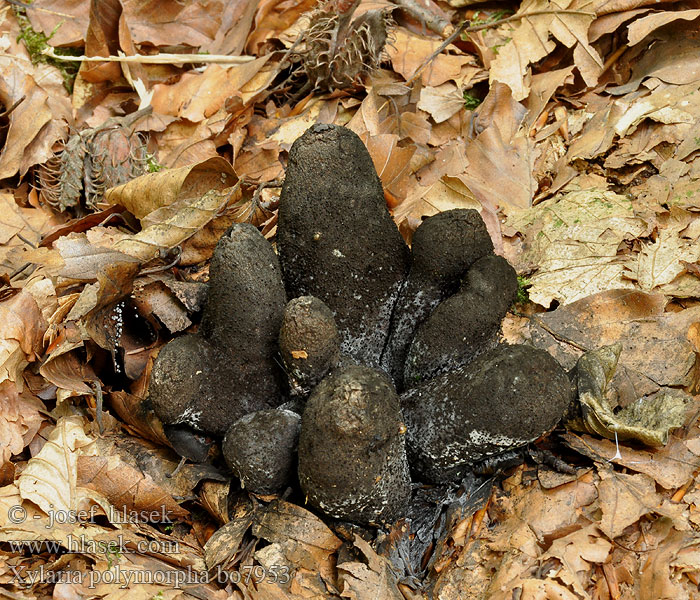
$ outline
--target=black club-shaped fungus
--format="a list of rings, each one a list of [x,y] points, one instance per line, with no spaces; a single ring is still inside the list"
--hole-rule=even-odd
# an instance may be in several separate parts
[[[407,429],[407,447],[412,468],[421,480],[437,483],[456,481],[479,461],[527,444],[553,429],[568,408],[572,393],[571,383],[565,370],[545,351],[526,345],[501,345],[481,355],[466,366],[450,371],[412,389],[401,396],[401,406]]]
[[[359,137],[347,128],[330,125],[316,125],[305,132],[292,146],[285,180],[280,200],[278,228],[278,245],[285,284],[289,298],[312,295],[326,303],[333,312],[341,337],[341,350],[363,364],[377,366],[388,335],[391,313],[408,266],[408,250],[386,207],[382,186],[368,152]]]
[[[516,298],[518,284],[516,272],[505,259],[493,253],[476,261],[469,270],[460,291],[441,302],[427,320],[420,325],[413,339],[404,365],[404,388],[410,388],[439,374],[459,367],[467,363],[477,355],[495,344],[502,320]]]
[[[250,412],[275,407],[281,402],[280,388],[282,374],[276,362],[278,334],[286,301],[278,260],[270,244],[252,225],[235,224],[219,239],[211,264],[208,297],[199,334],[178,337],[164,346],[154,364],[148,395],[156,413],[165,424],[186,424],[196,429],[220,435],[226,431],[233,421]]]
[[[404,443],[404,431],[398,398],[388,377],[382,372],[368,367],[352,366],[329,375],[314,390],[308,401],[303,415],[299,447],[299,477],[302,490],[311,505],[336,518],[366,524],[392,520],[400,516],[404,510],[410,494],[410,481]]]
[[[493,245],[481,216],[475,209],[454,209],[429,217],[420,225],[413,236],[410,271],[400,293],[392,316],[390,336],[382,357],[382,367],[391,374],[398,388],[403,389],[404,364],[409,347],[417,328],[431,313],[442,300],[456,292],[462,278],[473,263],[482,257],[493,252]]]

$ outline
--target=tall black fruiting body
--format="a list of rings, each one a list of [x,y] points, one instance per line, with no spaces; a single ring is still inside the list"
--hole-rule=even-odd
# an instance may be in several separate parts
[[[493,245],[483,221],[476,210],[456,209],[437,214],[427,219],[418,228],[413,236],[410,271],[402,288],[392,315],[390,336],[382,356],[381,366],[392,376],[399,390],[404,389],[404,366],[408,350],[418,327],[444,299],[456,292],[464,275],[477,260],[493,252]],[[506,312],[498,310],[494,318],[501,319]]]
[[[208,298],[199,333],[177,337],[162,348],[154,364],[149,387],[150,400],[157,415],[168,425],[182,425],[218,435],[224,434],[234,420],[254,411],[278,406],[282,401],[281,391],[282,375],[276,361],[278,334],[286,301],[278,260],[270,244],[252,225],[234,223],[219,241],[211,263]]]
[[[288,167],[280,201],[278,227],[278,249],[287,295],[291,298],[310,295],[322,300],[333,312],[341,338],[341,350],[366,366],[377,366],[388,337],[392,310],[408,268],[409,251],[386,208],[382,186],[368,152],[359,137],[347,128],[328,125],[315,125],[295,142],[290,151]]]

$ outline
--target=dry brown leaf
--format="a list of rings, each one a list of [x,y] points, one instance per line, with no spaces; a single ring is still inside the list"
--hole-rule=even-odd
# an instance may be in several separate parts
[[[51,157],[53,144],[67,132],[67,125],[60,120],[60,115],[54,115],[47,92],[38,86],[32,76],[23,72],[24,65],[8,64],[8,57],[0,57],[0,83],[0,98],[4,106],[11,106],[19,101],[18,107],[10,114],[10,125],[4,145],[0,155],[0,179],[8,178],[18,173],[23,176],[31,166],[44,162]],[[11,88],[6,87],[8,83],[12,84]]]
[[[641,449],[620,445],[610,440],[595,438],[585,434],[577,435],[567,433],[562,436],[568,446],[596,461],[609,461],[623,466],[633,471],[651,476],[662,487],[668,489],[676,489],[682,486],[690,480],[696,468],[697,454],[692,452],[685,442],[672,435],[670,442],[662,448],[654,449]],[[694,437],[691,441],[697,443],[698,438]]]
[[[158,161],[166,167],[171,169],[190,166],[204,161],[208,159],[219,157],[213,138],[221,132],[216,131],[223,124],[219,118],[219,126],[213,128],[210,123],[218,118],[219,112],[209,119],[198,123],[192,123],[188,121],[177,119],[167,125],[163,131],[151,134],[158,148]]]
[[[192,495],[192,489],[199,481],[195,473],[197,465],[185,465],[175,477],[168,477],[178,464],[173,456],[167,457],[163,449],[130,436],[109,435],[97,439],[94,453],[79,456],[77,463],[77,485],[96,491],[107,499],[117,510],[152,515],[154,521],[167,522],[184,517],[189,513],[174,500],[173,494],[186,497]]]
[[[578,576],[580,572],[590,574],[591,568],[591,563],[605,563],[613,547],[612,543],[601,536],[596,525],[592,524],[577,531],[553,541],[548,551],[543,555],[542,560],[552,557],[556,557],[562,562],[563,568],[556,576],[574,588],[577,593],[585,595],[585,586]]]
[[[561,194],[528,210],[514,213],[506,221],[507,227],[522,234],[524,238],[524,251],[517,259],[516,270],[531,270],[533,265],[538,268],[530,278],[532,286],[529,290],[530,298],[535,302],[548,307],[553,299],[563,303],[569,303],[607,289],[633,287],[625,277],[625,260],[632,261],[632,257],[618,256],[619,244],[649,234],[649,222],[637,215],[629,198],[615,193],[592,189]]]
[[[700,319],[700,307],[693,307],[677,312],[663,313],[667,301],[663,296],[631,290],[612,290],[599,293],[559,308],[536,319],[531,328],[532,340],[535,345],[546,349],[566,368],[572,368],[580,352],[563,340],[569,340],[581,347],[594,348],[622,342],[622,350],[616,374],[610,386],[616,391],[623,406],[658,390],[662,386],[686,388],[695,383],[694,367],[696,359],[695,346],[689,339],[691,326]],[[663,353],[658,352],[659,347],[664,347]],[[546,330],[538,325],[537,321],[541,322]],[[560,336],[558,341],[553,335]]]
[[[65,347],[59,347],[46,358],[39,371],[42,376],[59,388],[77,394],[91,394],[94,390],[87,384],[97,381],[97,377],[94,371],[76,352],[72,352],[72,348],[82,347],[83,343],[77,331],[78,341],[67,343]]]
[[[2,217],[0,224],[0,269],[10,274],[23,264],[22,250],[28,248],[27,241],[35,247],[39,245],[44,234],[63,221],[64,217],[54,214],[49,210],[44,208],[25,207],[18,205],[11,193],[1,192],[0,197],[0,213]]]
[[[641,564],[639,582],[640,600],[648,600],[684,598],[691,598],[696,594],[697,584],[688,575],[697,573],[699,567],[698,560],[698,540],[695,534],[667,528],[668,535],[652,548]]]
[[[235,184],[236,178],[230,163],[221,157],[215,157],[194,165],[147,174],[122,185],[108,190],[105,194],[105,202],[123,206],[137,218],[141,220],[157,209],[174,204],[179,198],[200,196],[213,189],[222,190]]]
[[[0,382],[9,381],[17,384],[21,391],[22,385],[22,373],[27,364],[36,360],[43,350],[43,337],[47,324],[34,298],[29,292],[22,290],[0,303]]]
[[[682,233],[695,220],[689,212],[673,207],[668,221],[660,224],[658,235],[655,240],[642,243],[637,262],[626,265],[629,270],[625,275],[636,282],[640,288],[646,291],[659,291],[664,292],[674,280],[684,273],[685,269],[681,261],[694,262],[700,259],[700,248],[696,239],[685,239]],[[697,281],[699,291],[700,281]],[[685,291],[692,292],[692,288]]]
[[[427,117],[420,111],[414,112],[403,112],[400,117],[400,130],[402,135],[408,137],[415,143],[419,145],[427,145],[430,140],[432,127]]]
[[[171,46],[174,42],[196,48],[211,43],[220,25],[223,3],[215,3],[213,7],[207,0],[195,0],[183,4],[175,0],[168,0],[154,4],[140,2],[132,0],[126,0],[122,2],[125,20],[128,25],[135,43],[149,43],[156,46]]]
[[[293,24],[304,13],[314,8],[315,4],[314,0],[292,0],[288,2],[281,3],[276,0],[264,0],[259,2],[254,22],[254,27],[247,41],[246,48],[249,53],[254,55],[259,53],[261,46],[269,39],[278,35]]]
[[[0,180],[18,174],[22,176],[34,165],[43,163],[53,155],[54,144],[66,136],[72,117],[70,101],[60,73],[57,69],[44,63],[32,64],[23,42],[18,39],[20,29],[13,12],[9,9],[4,12],[0,27],[0,100],[5,110],[15,107],[7,116],[9,125],[0,155]]]
[[[90,4],[89,0],[36,0],[27,8],[26,13],[34,30],[43,33],[47,36],[51,36],[50,43],[55,47],[73,45],[84,41],[86,37]]]
[[[461,93],[455,84],[451,82],[447,82],[437,86],[427,86],[422,88],[420,92],[420,97],[417,107],[430,115],[436,123],[441,123],[447,120],[455,114],[464,110],[464,99]]]
[[[548,15],[530,17],[515,25],[515,29],[506,24],[503,37],[506,41],[498,50],[498,55],[491,63],[489,71],[489,82],[498,81],[507,85],[512,91],[514,99],[521,100],[529,96],[529,65],[540,60],[554,50],[556,46],[555,41],[550,39],[550,28],[553,17]],[[551,7],[549,0],[528,0],[521,5],[518,14],[538,10],[546,10]]]
[[[45,421],[45,417],[38,411],[46,410],[43,404],[39,399],[26,394],[19,394],[15,385],[7,380],[0,384],[0,469],[9,461],[12,456],[20,453],[30,443]]]
[[[700,10],[697,9],[693,10],[665,11],[656,13],[637,19],[628,26],[628,45],[633,46],[642,41],[651,32],[667,24],[677,20],[693,21],[700,17]]]
[[[681,35],[673,31],[663,30],[663,35],[657,31],[656,37],[662,38],[655,41],[654,46],[654,52],[646,52],[634,67],[632,75],[628,82],[620,86],[607,88],[608,92],[615,95],[622,95],[636,90],[644,79],[651,77],[657,78],[666,83],[681,85],[694,83],[700,80],[700,40],[697,36]]]
[[[120,391],[114,391],[109,394],[109,405],[124,423],[127,430],[132,431],[138,436],[167,446],[169,443],[163,429],[163,425],[153,411],[143,399],[135,395]]]
[[[528,111],[523,120],[522,127],[524,131],[530,132],[533,126],[542,113],[557,89],[572,79],[573,66],[564,68],[546,71],[533,76],[531,82],[531,92],[527,99],[526,104]]]
[[[642,474],[630,475],[614,472],[611,468],[599,469],[599,473],[602,480],[598,487],[600,507],[603,514],[598,526],[611,540],[620,536],[627,527],[637,522],[641,516],[654,512],[661,504],[661,497],[656,491],[654,480],[649,476]]]
[[[511,32],[510,24],[505,26],[505,43],[499,49],[497,57],[491,62],[489,74],[490,82],[499,81],[508,85],[512,89],[515,100],[522,100],[530,94],[529,65],[539,61],[553,51],[556,45],[550,35],[569,48],[574,47],[574,61],[586,82],[590,86],[594,85],[603,68],[603,61],[588,40],[588,28],[594,19],[594,15],[576,14],[556,14],[558,10],[572,8],[574,3],[555,4],[545,0],[530,0],[522,4],[517,14],[525,14],[536,11],[551,11],[551,14],[535,15],[522,19]],[[591,10],[584,5],[583,10]]]
[[[410,33],[400,28],[395,31],[395,40],[385,48],[391,60],[394,71],[403,76],[406,81],[411,80],[419,68],[433,53],[440,45],[442,41]],[[432,60],[423,70],[421,75],[423,84],[429,86],[438,86],[450,80],[459,81],[463,65],[475,65],[475,60],[473,56],[465,54],[447,54],[441,53]]]
[[[252,533],[272,543],[268,546],[257,551],[255,555],[258,562],[269,569],[274,565],[284,566],[300,580],[310,577],[317,580],[319,574],[324,581],[332,582],[335,577],[335,560],[334,555],[342,543],[320,519],[305,509],[291,503],[275,500],[263,510],[256,511]],[[292,580],[286,588],[293,590],[296,581]],[[315,588],[321,583],[317,581]],[[297,580],[297,586],[302,584]]]
[[[226,2],[221,13],[221,24],[211,43],[201,46],[200,50],[212,54],[236,56],[242,53],[257,7],[257,3],[249,2]]]
[[[366,145],[384,189],[397,199],[405,198],[410,184],[409,178],[410,172],[410,161],[416,149],[414,145],[399,146],[399,136],[394,134],[384,134],[372,136],[367,135],[361,136]]]
[[[40,507],[47,515],[65,513],[87,507],[83,503],[93,496],[89,491],[78,486],[77,471],[78,459],[80,455],[93,455],[96,451],[94,441],[85,434],[83,420],[79,417],[61,417],[40,452],[28,461],[26,468],[21,473],[17,483],[21,497],[26,500],[30,500]]]
[[[192,72],[184,74],[178,82],[171,85],[155,84],[152,105],[157,113],[176,116],[197,123],[213,115],[223,107],[230,97],[239,95],[241,88],[261,70],[271,56],[267,55],[239,66],[225,67],[216,64],[210,65],[201,73]]]
[[[410,228],[411,234],[421,222],[423,217],[428,217],[443,211],[458,208],[481,209],[481,206],[468,189],[458,178],[445,176],[428,188],[418,187],[413,190],[409,197],[399,204],[394,213],[394,219],[402,231],[406,228]]]
[[[253,523],[254,515],[254,505],[248,498],[242,497],[233,510],[232,518],[212,535],[204,546],[204,557],[208,569],[212,569],[220,565],[225,565],[238,551],[244,535]]]
[[[339,575],[339,581],[341,585],[341,597],[356,600],[362,600],[373,597],[385,600],[403,600],[403,596],[397,586],[397,579],[392,570],[391,565],[387,559],[378,555],[365,540],[356,535],[354,545],[362,554],[366,562],[343,562],[338,565]]]
[[[134,283],[133,302],[139,313],[145,315],[153,315],[172,333],[183,331],[189,327],[192,323],[189,316],[187,307],[181,302],[164,281],[149,281],[142,277]]]
[[[317,517],[307,510],[293,504],[279,500],[271,503],[266,510],[260,511],[256,516],[253,532],[256,536],[273,543],[293,541],[304,546],[311,546],[331,554],[340,547],[341,542],[325,524]]]

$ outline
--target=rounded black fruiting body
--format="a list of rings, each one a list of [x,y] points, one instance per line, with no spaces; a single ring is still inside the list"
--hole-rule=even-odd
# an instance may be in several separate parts
[[[466,366],[450,371],[412,389],[401,396],[401,406],[407,429],[407,447],[412,468],[421,480],[438,483],[458,480],[478,461],[527,444],[553,429],[567,409],[571,398],[571,386],[566,371],[545,351],[526,345],[501,345],[481,355]]]
[[[301,423],[301,417],[292,411],[276,409],[259,411],[243,416],[234,423],[226,434],[222,443],[222,451],[228,465],[240,479],[244,487],[255,493],[266,494],[278,492],[291,483]]]
[[[304,296],[291,300],[286,306],[279,334],[279,343],[280,355],[288,378],[291,394],[306,397],[331,369],[337,366],[340,359],[340,336],[331,310],[320,300],[312,296]]]
[[[410,481],[404,443],[404,431],[398,398],[388,377],[376,369],[354,366],[330,374],[316,387],[309,399],[302,418],[302,426],[299,444],[299,481],[309,503],[332,517],[364,524],[393,520],[402,514],[410,494]]]

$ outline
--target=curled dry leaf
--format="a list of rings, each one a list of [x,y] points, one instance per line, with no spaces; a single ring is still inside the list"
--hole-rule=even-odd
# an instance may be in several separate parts
[[[66,513],[86,507],[84,503],[95,496],[88,490],[78,486],[77,471],[78,459],[80,455],[90,455],[96,452],[95,442],[84,433],[82,418],[76,417],[61,417],[40,452],[28,461],[26,468],[21,473],[17,483],[20,494],[22,498],[33,502],[49,515],[61,512]]]
[[[114,249],[144,262],[154,258],[164,251],[182,245],[183,249],[179,261],[182,265],[193,264],[210,256],[216,241],[234,219],[231,213],[245,201],[231,165],[222,158],[216,157],[195,165],[145,175],[107,192],[105,197],[108,202],[123,205],[140,219],[143,230],[131,236],[124,237],[115,243]]]
[[[270,545],[256,552],[255,557],[262,565],[270,567],[275,564],[288,567],[290,572],[295,572],[304,579],[304,573],[317,581],[319,573],[324,581],[333,582],[335,578],[335,553],[343,544],[318,517],[305,509],[290,503],[279,500],[275,500],[264,509],[256,511],[252,531],[253,535],[269,541]],[[315,584],[317,591],[319,583]]]
[[[570,428],[600,435],[607,438],[624,440],[633,439],[650,446],[662,446],[667,443],[670,430],[683,426],[686,419],[686,411],[690,398],[685,393],[658,393],[651,397],[640,398],[618,412],[614,412],[613,407],[607,399],[607,388],[615,372],[622,347],[619,343],[584,353],[579,359],[575,370],[578,389],[578,404],[575,417],[570,412],[564,420],[564,424]]]
[[[215,157],[193,165],[151,173],[106,191],[105,201],[112,205],[120,204],[140,220],[160,208],[171,205],[183,197],[198,197],[213,189],[222,190],[234,185],[237,179],[229,162],[220,157]]]
[[[678,489],[692,479],[700,452],[692,452],[688,446],[697,445],[699,433],[696,426],[692,433],[692,438],[686,442],[674,435],[666,446],[659,448],[636,448],[618,444],[607,439],[575,434],[569,432],[562,434],[563,441],[569,448],[597,462],[609,461],[623,466],[632,471],[645,474],[651,477],[662,487],[668,490]]]
[[[6,132],[0,152],[0,180],[17,175],[24,176],[32,166],[43,163],[52,156],[52,146],[66,135],[71,117],[70,101],[58,71],[45,64],[33,65],[22,45],[17,39],[19,28],[12,12],[8,9],[3,15],[3,28],[14,30],[1,36],[7,41],[0,56],[0,100],[5,109],[16,106],[9,114],[9,127]]]
[[[32,440],[46,419],[39,411],[45,410],[43,403],[37,398],[24,394],[20,395],[15,384],[9,381],[0,382],[0,471],[12,456],[20,453]]]
[[[400,600],[404,598],[397,586],[398,581],[390,563],[385,557],[377,555],[368,542],[356,534],[353,546],[363,555],[363,562],[348,561],[338,564],[341,597],[359,600],[368,597],[380,597],[387,600]]]
[[[194,473],[196,466],[186,466],[173,478],[166,476],[174,470],[178,463],[167,455],[163,449],[130,436],[111,435],[98,438],[94,454],[80,456],[77,463],[77,485],[96,491],[106,498],[120,511],[150,513],[154,516],[154,521],[166,522],[184,517],[188,514],[187,510],[179,506],[173,496],[192,497],[192,490],[199,480]]]
[[[241,95],[241,88],[259,73],[271,56],[266,55],[239,66],[210,65],[202,73],[194,72],[185,73],[175,85],[155,84],[152,105],[157,113],[176,116],[197,124],[212,116],[234,97]]]
[[[535,318],[531,322],[532,343],[549,351],[565,368],[573,368],[580,354],[579,348],[592,348],[621,342],[622,349],[616,375],[611,384],[616,391],[621,405],[625,406],[657,391],[662,386],[690,389],[697,384],[695,369],[696,347],[690,337],[693,325],[700,319],[700,307],[692,307],[676,312],[664,312],[666,300],[662,295],[624,289],[598,293]],[[660,343],[664,349],[662,353],[658,351]]]
[[[253,523],[255,510],[253,503],[246,497],[241,497],[235,507],[231,519],[211,536],[204,547],[204,555],[208,570],[220,565],[224,565],[234,557],[238,551],[244,536]]]
[[[43,351],[43,337],[47,324],[35,299],[29,292],[23,290],[0,303],[0,382],[9,381],[17,384],[22,389],[22,372],[29,363],[36,360]]]

